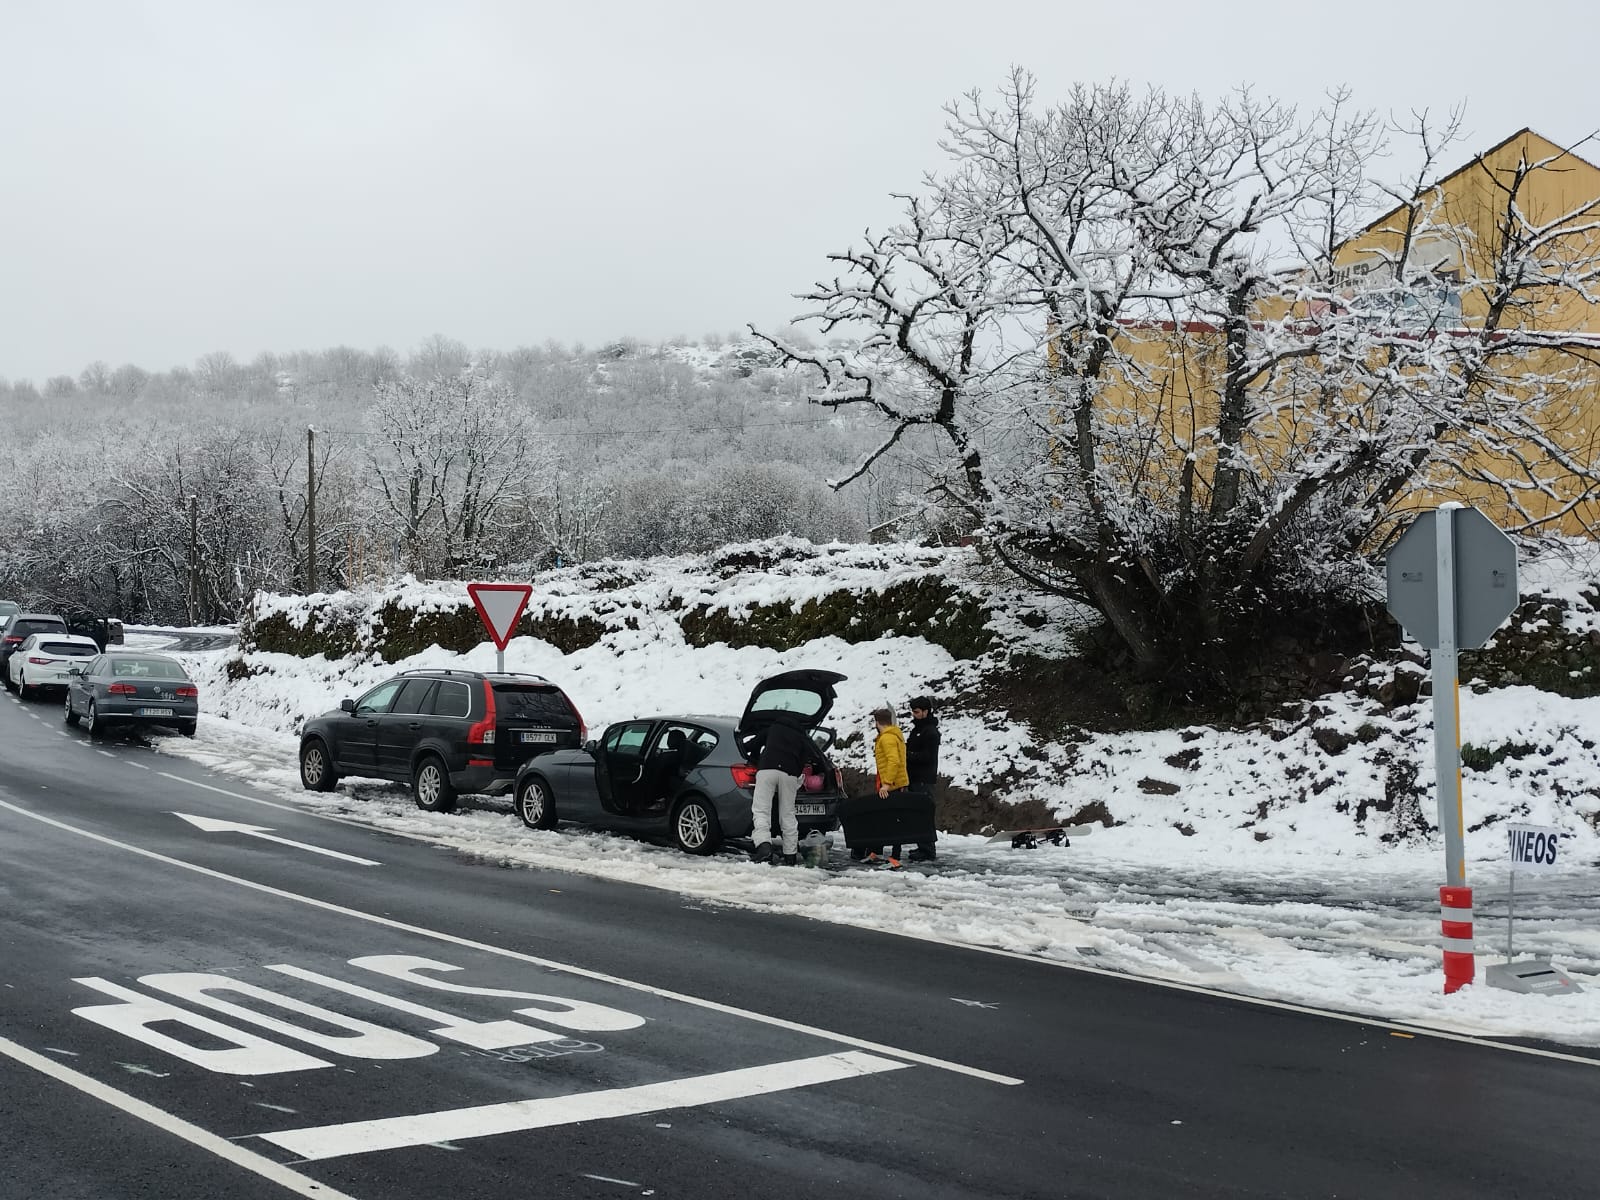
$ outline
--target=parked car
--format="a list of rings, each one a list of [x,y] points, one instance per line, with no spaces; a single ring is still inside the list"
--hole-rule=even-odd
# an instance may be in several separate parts
[[[75,635],[92,639],[102,651],[114,645],[120,645],[124,642],[122,622],[116,619],[98,615],[86,610],[69,610],[62,614],[67,623],[68,631]]]
[[[803,790],[796,799],[801,836],[812,830],[830,831],[838,827],[840,806],[845,798],[842,775],[828,758],[835,731],[822,726],[835,701],[835,685],[847,677],[830,671],[800,669],[764,679],[754,689],[742,717],[652,716],[613,724],[581,748],[540,754],[519,769],[513,801],[519,818],[531,828],[550,829],[565,820],[651,837],[666,837],[691,854],[710,855],[728,838],[748,838],[752,831],[752,804],[756,772],[753,741],[780,711],[794,712],[806,723],[817,750],[819,790]]]
[[[84,668],[101,651],[90,638],[48,633],[34,633],[27,636],[7,662],[8,685],[19,692],[22,699],[29,699],[46,688],[65,688],[70,682],[69,672],[73,667]]]
[[[450,811],[460,793],[495,794],[510,791],[519,766],[533,754],[581,745],[587,733],[579,712],[563,690],[548,680],[535,675],[436,669],[409,671],[384,682],[357,699],[343,700],[340,709],[306,721],[301,733],[300,768],[303,787],[320,792],[332,789],[342,776],[372,777],[410,784],[417,806],[429,811]]]
[[[21,609],[20,603],[9,599],[0,599],[0,630],[4,627],[7,621]]]
[[[64,708],[64,719],[68,725],[77,725],[81,717],[90,736],[98,736],[115,725],[169,726],[185,736],[195,735],[199,706],[198,688],[178,661],[164,655],[127,651],[100,653],[85,667],[70,670]]]
[[[59,616],[18,611],[12,614],[0,631],[0,680],[9,691],[15,688],[8,669],[10,660],[17,649],[29,635],[37,633],[52,633],[64,635],[68,632],[66,624]]]

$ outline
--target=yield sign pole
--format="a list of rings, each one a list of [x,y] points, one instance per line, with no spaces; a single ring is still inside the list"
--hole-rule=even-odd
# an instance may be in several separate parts
[[[504,650],[514,633],[531,595],[531,584],[473,582],[467,585],[467,590],[497,650],[497,672],[504,673]]]

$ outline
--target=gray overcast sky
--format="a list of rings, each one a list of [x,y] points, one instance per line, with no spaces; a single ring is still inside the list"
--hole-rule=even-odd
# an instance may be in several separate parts
[[[1353,1],[1331,4],[966,0],[760,2],[422,3],[382,0],[161,3],[0,1],[0,377],[43,379],[101,360],[163,369],[221,349],[247,361],[261,351],[388,345],[407,352],[435,332],[481,347],[686,335],[781,323],[801,307],[790,296],[825,271],[824,255],[898,215],[888,195],[939,165],[940,104],[975,86],[991,91],[1014,62],[1036,73],[1043,99],[1111,77],[1214,97],[1245,81],[1267,94],[1313,107],[1330,85],[1351,84],[1358,104],[1385,111],[1468,106],[1462,159],[1526,125],[1568,143],[1596,129],[1591,2],[1572,0],[1515,6],[1470,0],[1439,7]]]

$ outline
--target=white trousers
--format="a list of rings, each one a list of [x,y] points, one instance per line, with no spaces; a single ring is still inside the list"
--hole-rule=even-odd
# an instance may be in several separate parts
[[[796,799],[800,783],[799,777],[774,769],[764,769],[757,772],[752,805],[753,830],[751,839],[755,845],[771,841],[771,812],[773,799],[776,795],[782,843],[781,853],[797,854],[799,841]]]

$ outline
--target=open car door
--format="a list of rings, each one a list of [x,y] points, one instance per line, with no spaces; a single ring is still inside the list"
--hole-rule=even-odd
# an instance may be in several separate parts
[[[596,783],[602,809],[611,814],[628,817],[635,815],[642,801],[640,793],[645,781],[645,767],[651,732],[657,722],[650,720],[617,723],[606,730],[595,757]]]

